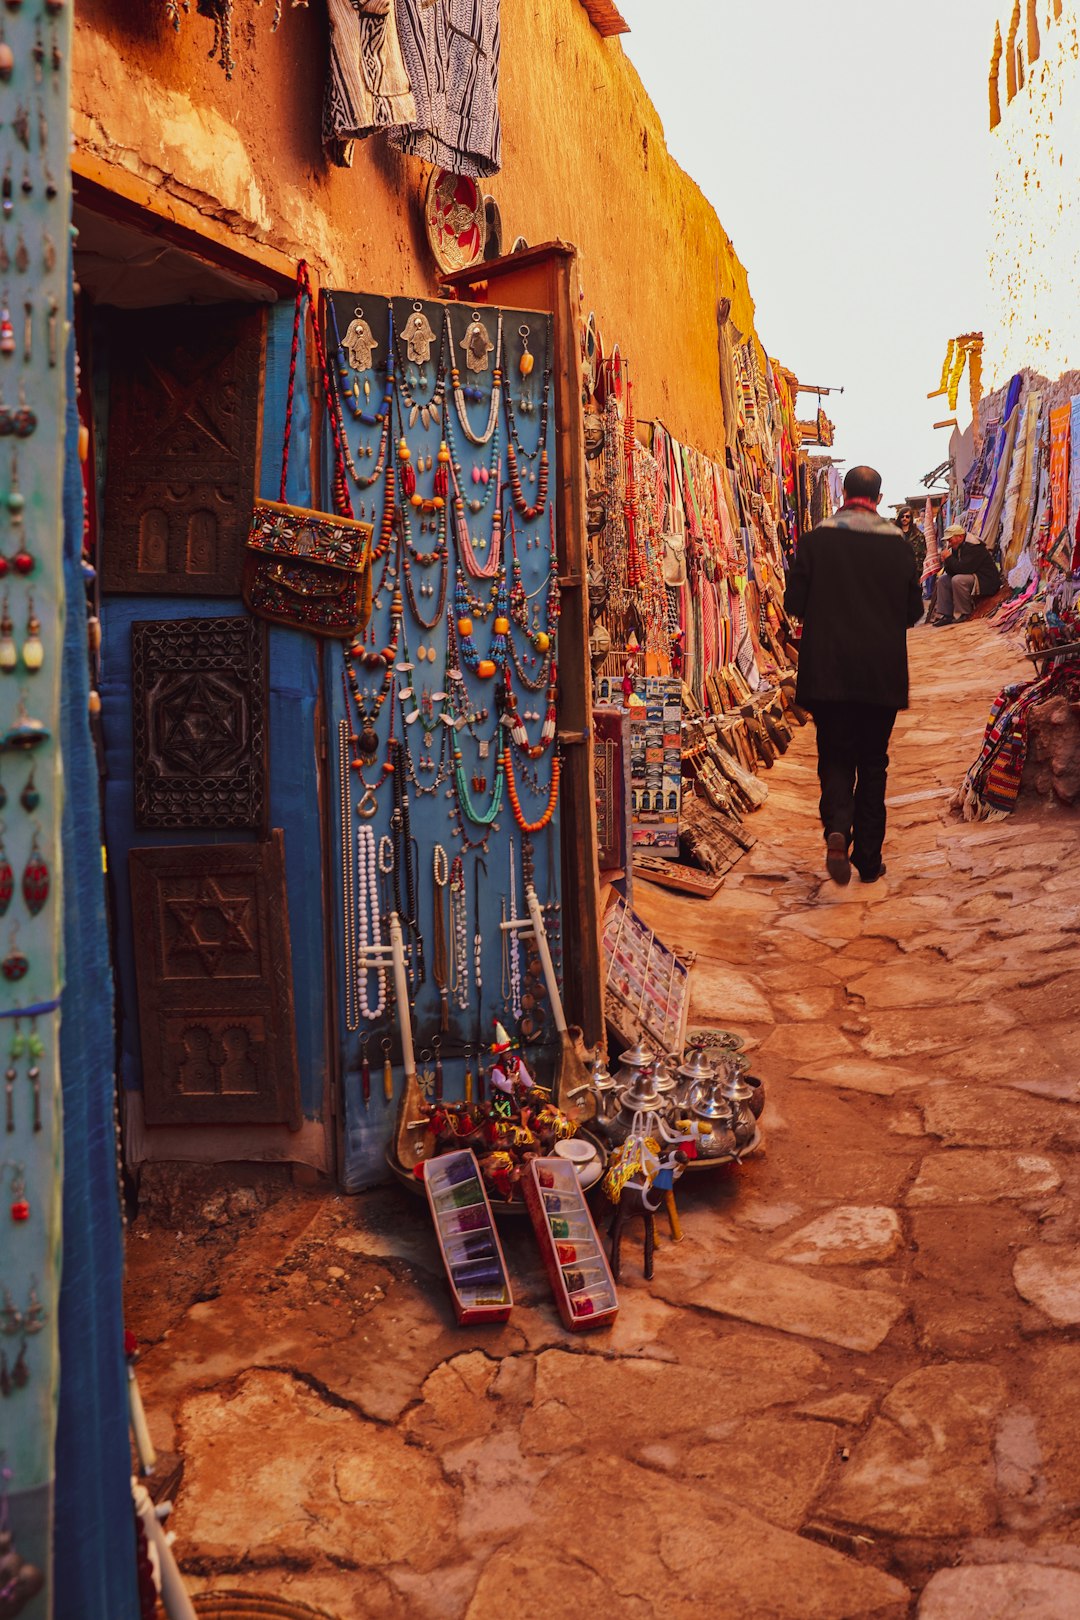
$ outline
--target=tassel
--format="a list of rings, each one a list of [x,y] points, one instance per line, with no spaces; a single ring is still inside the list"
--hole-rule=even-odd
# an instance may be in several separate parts
[[[365,1050],[362,1057],[360,1073],[362,1095],[365,1109],[370,1101],[371,1083],[370,1064]]]
[[[385,1057],[383,1074],[384,1094],[385,1099],[389,1104],[393,1099],[393,1072],[389,1054]]]
[[[441,1103],[443,1099],[443,1083],[444,1079],[441,1055],[436,1055],[434,1067],[433,1095],[436,1102]]]
[[[470,1065],[466,1070],[464,1080],[464,1098],[466,1105],[471,1106],[473,1101],[474,1079]]]

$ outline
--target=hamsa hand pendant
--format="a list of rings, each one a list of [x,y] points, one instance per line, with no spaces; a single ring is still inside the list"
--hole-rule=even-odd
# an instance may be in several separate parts
[[[489,369],[488,356],[495,346],[478,313],[474,311],[470,323],[460,344],[465,352],[468,369],[481,374]]]
[[[436,335],[420,303],[416,302],[413,306],[413,310],[403,328],[402,335],[406,342],[408,359],[418,365],[426,365],[430,360],[430,351]]]
[[[371,370],[373,352],[379,345],[363,315],[362,307],[357,306],[354,317],[347,330],[342,345],[353,368],[360,371]]]

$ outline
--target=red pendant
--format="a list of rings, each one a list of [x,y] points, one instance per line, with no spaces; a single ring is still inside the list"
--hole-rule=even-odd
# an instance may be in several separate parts
[[[5,914],[10,904],[14,890],[14,874],[9,861],[4,857],[0,862],[0,916]]]
[[[27,909],[32,916],[37,915],[43,908],[48,898],[50,886],[50,876],[48,866],[36,847],[31,850],[22,878],[22,892]]]

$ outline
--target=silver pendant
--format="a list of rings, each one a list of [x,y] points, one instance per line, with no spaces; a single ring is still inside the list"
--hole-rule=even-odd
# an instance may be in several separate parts
[[[351,366],[358,371],[371,370],[373,352],[379,345],[363,315],[362,307],[356,306],[354,317],[347,330],[342,345],[348,356]]]
[[[430,324],[420,302],[416,301],[413,305],[413,310],[402,330],[402,336],[406,341],[408,358],[420,366],[429,363],[431,347],[437,337]]]
[[[459,346],[465,351],[468,369],[476,373],[488,372],[489,366],[488,357],[495,346],[477,311],[473,311],[471,321]]]

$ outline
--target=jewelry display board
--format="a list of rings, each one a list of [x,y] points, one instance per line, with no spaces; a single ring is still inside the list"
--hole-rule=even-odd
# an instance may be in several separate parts
[[[61,697],[63,598],[62,554],[70,199],[69,72],[73,7],[34,1],[4,10],[0,88],[0,162],[4,271],[0,292],[0,717],[0,1041],[3,1045],[4,1091],[0,1159],[5,1229],[0,1251],[0,1527],[10,1535],[0,1585],[30,1620],[50,1613],[51,1528],[58,1378],[57,1304],[59,1298],[62,1134],[58,1053],[62,902],[59,844],[62,804],[61,762],[57,736]]]
[[[463,1096],[491,1043],[495,1019],[525,1045],[536,1078],[543,1080],[555,1030],[534,944],[500,925],[525,914],[525,883],[537,889],[557,968],[561,956],[558,793],[561,770],[555,715],[560,594],[556,546],[552,317],[543,313],[334,291],[323,300],[328,357],[336,388],[331,411],[343,428],[348,490],[355,517],[374,523],[373,614],[366,633],[351,647],[325,649],[324,668],[334,770],[332,853],[339,1027],[345,1094],[343,1181],[351,1189],[381,1176],[400,1083],[398,1029],[390,976],[360,967],[365,946],[384,936],[388,913],[396,910],[405,926],[412,1019],[421,1085],[430,1095]]]
[[[606,967],[607,1022],[627,1047],[643,1040],[662,1053],[683,1050],[689,1007],[690,965],[663,943],[648,926],[617,896],[605,916],[603,943]]]

